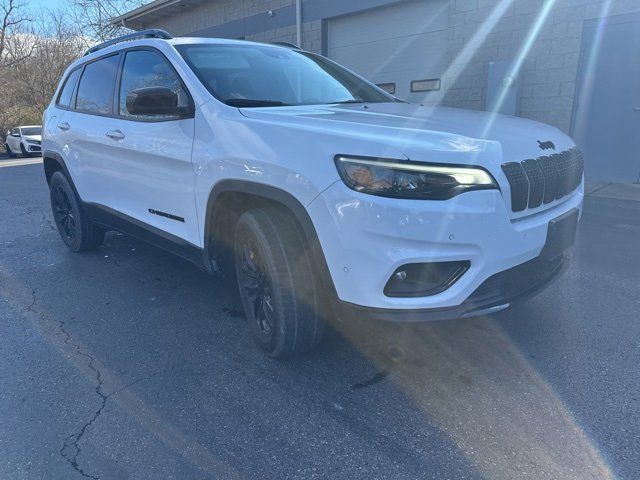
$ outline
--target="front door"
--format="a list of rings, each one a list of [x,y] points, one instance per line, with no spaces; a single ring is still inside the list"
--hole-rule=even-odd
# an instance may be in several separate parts
[[[585,24],[574,112],[572,133],[585,158],[585,175],[586,179],[619,182],[640,182],[640,102],[640,14],[631,14],[590,21]]]
[[[178,106],[188,108],[191,102],[189,95],[178,75],[168,61],[160,52],[150,49],[128,50],[125,55],[115,108],[117,118],[112,119],[107,136],[114,152],[113,156],[119,164],[118,170],[126,174],[117,180],[119,196],[123,201],[118,207],[124,213],[199,246],[200,242],[195,204],[194,185],[194,174],[191,159],[194,131],[194,118],[170,117],[152,114],[132,115],[127,109],[127,96],[136,89],[151,87],[167,87],[178,93]]]
[[[78,131],[75,136],[79,159],[85,163],[83,184],[85,196],[91,201],[199,246],[200,242],[194,197],[194,183],[191,157],[194,129],[194,119],[152,115],[132,115],[126,109],[126,97],[132,91],[140,88],[157,86],[170,87],[178,92],[179,101],[188,106],[190,99],[177,74],[165,58],[157,50],[141,49],[124,52],[120,84],[116,85],[111,114],[103,116],[80,113],[83,98],[91,92],[83,92],[83,86],[90,64],[85,69],[78,88],[74,125]]]

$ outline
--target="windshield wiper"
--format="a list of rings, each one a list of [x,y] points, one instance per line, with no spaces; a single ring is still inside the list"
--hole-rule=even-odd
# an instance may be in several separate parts
[[[225,100],[225,104],[235,107],[239,108],[248,107],[258,107],[281,106],[290,106],[290,104],[278,101],[268,100],[251,99],[235,98]]]
[[[333,104],[344,104],[363,103],[370,103],[359,99],[351,99],[349,100],[345,100],[341,101],[331,102]]]

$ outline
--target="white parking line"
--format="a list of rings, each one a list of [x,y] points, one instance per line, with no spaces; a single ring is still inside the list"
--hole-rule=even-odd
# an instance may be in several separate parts
[[[0,160],[0,168],[7,167],[11,167],[36,164],[42,163],[43,159],[41,158],[29,158],[31,159],[7,160],[9,161]]]

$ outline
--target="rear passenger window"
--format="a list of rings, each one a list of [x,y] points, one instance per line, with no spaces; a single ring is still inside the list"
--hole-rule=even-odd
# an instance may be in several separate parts
[[[79,84],[76,105],[77,110],[89,113],[104,114],[110,114],[112,110],[112,104],[115,81],[119,60],[119,55],[114,55],[93,62],[86,65]]]
[[[58,98],[57,105],[61,107],[68,108],[70,107],[73,93],[78,78],[80,74],[81,69],[79,68],[70,73],[66,79],[64,85]]]
[[[134,50],[126,53],[122,74],[119,96],[119,114],[126,117],[149,119],[172,119],[177,118],[154,115],[133,115],[127,110],[126,103],[127,95],[137,89],[148,87],[167,87],[178,94],[178,107],[188,108],[190,104],[190,99],[174,69],[162,55],[156,52],[147,50]]]

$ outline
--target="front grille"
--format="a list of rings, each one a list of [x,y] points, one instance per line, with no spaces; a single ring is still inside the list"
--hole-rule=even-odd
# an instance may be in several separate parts
[[[502,165],[502,169],[511,187],[511,211],[518,212],[530,208],[535,208],[563,197],[574,191],[580,184],[583,173],[583,160],[580,152],[576,147],[563,152],[526,160],[522,162],[509,162]]]

